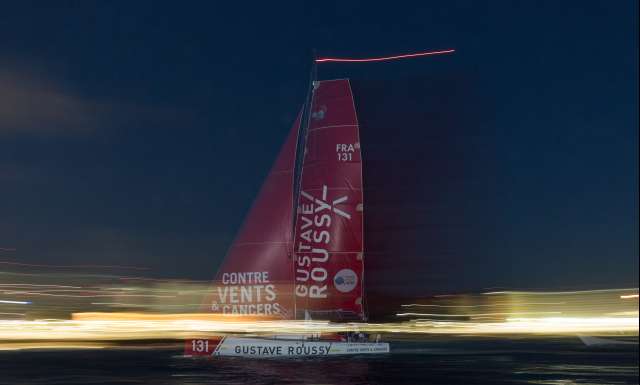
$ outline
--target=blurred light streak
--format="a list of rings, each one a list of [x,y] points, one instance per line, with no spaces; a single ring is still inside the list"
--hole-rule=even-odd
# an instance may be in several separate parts
[[[497,291],[481,293],[484,295],[559,295],[578,294],[580,295],[611,292],[616,292],[626,290],[635,290],[637,289],[624,288],[622,289],[603,289],[587,290],[565,291]]]
[[[483,304],[477,305],[448,305],[426,304],[402,304],[401,307],[430,307],[453,308],[467,308],[486,307],[509,306],[514,304],[510,302],[506,302],[504,303]],[[565,302],[547,302],[543,303],[517,303],[521,306],[540,305],[562,305],[567,303]]]
[[[639,313],[638,311],[624,311],[620,312],[617,312],[609,313],[610,316],[633,316],[638,317]]]
[[[476,335],[513,335],[562,334],[573,335],[582,333],[638,333],[638,317],[545,317],[537,318],[519,317],[509,318],[503,322],[414,321],[377,324],[369,323],[341,324],[318,321],[305,321],[245,320],[241,317],[227,317],[208,314],[164,314],[160,315],[128,313],[76,313],[73,320],[0,320],[0,340],[7,342],[28,341],[112,341],[168,339],[176,340],[234,333],[279,334],[335,333],[341,331],[357,330],[374,333],[386,333]]]
[[[119,269],[142,270],[150,270],[150,267],[127,266],[123,265],[94,265],[90,264],[86,265],[64,265],[42,264],[32,264],[9,261],[0,261],[0,264],[10,265],[14,266],[31,267],[59,268],[81,269],[85,268],[90,269]]]
[[[56,294],[49,293],[45,292],[36,292],[14,291],[5,291],[4,294],[23,295],[28,295],[47,296],[56,297],[79,298],[86,298],[109,297],[117,296],[120,297],[139,297],[162,298],[176,298],[176,296],[166,295],[139,294],[123,294],[115,293],[107,294],[85,295]]]
[[[326,322],[283,321],[265,318],[191,313],[200,311],[203,298],[212,291],[210,282],[168,279],[124,278],[120,275],[99,273],[90,274],[76,271],[47,271],[46,273],[0,272],[0,293],[17,293],[16,297],[2,296],[12,303],[0,305],[5,314],[0,313],[0,349],[47,347],[66,347],[90,345],[110,347],[144,341],[144,346],[189,338],[249,333],[256,335],[327,333],[352,330],[361,330],[401,338],[427,336],[437,334],[466,336],[562,334],[574,336],[578,334],[595,335],[627,333],[638,335],[638,301],[621,297],[637,298],[638,288],[550,292],[509,291],[440,295],[416,299],[402,306],[389,305],[388,314],[413,314],[394,319],[388,323],[338,324]],[[18,306],[37,296],[37,300],[27,308]]]
[[[151,305],[147,303],[141,304],[128,303],[114,302],[91,302],[91,305],[97,305],[118,306],[122,306],[143,307],[147,307]],[[200,303],[192,303],[188,304],[162,304],[157,306],[168,307],[185,307],[198,306],[202,306],[202,304]]]
[[[211,284],[211,281],[201,280],[179,279],[171,279],[153,278],[137,276],[120,276],[119,279],[122,280],[137,280],[144,281],[161,282],[188,283],[192,283]]]
[[[0,303],[7,304],[12,304],[27,305],[33,303],[30,301],[24,301],[6,300],[0,300]]]
[[[635,299],[639,298],[639,295],[637,294],[632,294],[628,295],[621,295],[620,298],[623,299],[631,299],[635,298]]]
[[[466,317],[469,315],[463,314],[450,314],[430,313],[418,313],[408,312],[406,313],[398,313],[395,315],[400,317],[413,316],[428,316],[447,317]]]
[[[448,317],[467,317],[484,316],[509,315],[515,316],[522,315],[547,314],[562,314],[562,312],[553,312],[506,312],[484,313],[456,314],[426,313],[399,313],[395,315],[402,317],[407,316],[425,316]]]
[[[17,351],[27,349],[104,349],[115,345],[111,343],[99,342],[98,343],[86,341],[87,342],[71,342],[57,341],[53,343],[40,341],[38,342],[4,343],[0,344],[0,351]]]
[[[65,288],[72,289],[82,289],[82,287],[78,286],[55,285],[38,284],[14,283],[12,284],[0,284],[0,287],[8,286],[9,287],[19,287],[17,288],[26,287],[32,288],[45,287]]]
[[[147,313],[119,312],[82,312],[82,313],[72,313],[72,319],[79,321],[102,321],[106,320],[121,321],[125,321],[138,320],[145,321],[149,320],[153,321],[160,320],[201,320],[210,321],[233,322],[252,322],[273,320],[275,317],[250,315],[219,314],[213,313],[167,313],[163,314]]]

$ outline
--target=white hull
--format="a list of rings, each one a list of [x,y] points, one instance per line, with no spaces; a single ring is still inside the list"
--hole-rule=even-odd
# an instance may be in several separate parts
[[[364,354],[376,354],[389,353],[389,344],[377,342],[346,342],[291,340],[272,339],[262,338],[247,338],[229,337],[221,340],[211,354],[214,356],[261,357],[307,357]]]

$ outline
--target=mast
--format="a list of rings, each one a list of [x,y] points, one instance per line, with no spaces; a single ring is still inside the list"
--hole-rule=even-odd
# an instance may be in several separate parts
[[[316,50],[312,49],[312,63],[309,75],[309,81],[304,103],[301,114],[301,123],[299,126],[296,147],[296,153],[294,169],[292,211],[292,240],[296,239],[296,230],[297,210],[299,199],[301,186],[303,166],[308,129],[310,121],[314,84],[317,79],[317,63]],[[291,245],[291,261],[292,277],[295,277],[295,264],[296,260],[295,255],[295,240]],[[295,280],[292,284],[292,294],[294,309],[294,319],[297,319],[297,308],[295,298]]]

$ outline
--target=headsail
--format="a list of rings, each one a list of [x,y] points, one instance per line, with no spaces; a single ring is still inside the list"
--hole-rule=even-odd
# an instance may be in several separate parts
[[[293,178],[297,139],[301,118],[299,114],[279,154],[254,203],[216,276],[211,300],[206,302],[211,311],[229,314],[250,314],[279,316],[283,318],[293,318],[293,273],[291,267],[292,255]]]
[[[314,82],[309,121],[306,136],[296,220],[294,249],[295,303],[297,318],[308,312],[315,318],[364,318],[363,301],[363,220],[362,169],[358,123],[349,81],[344,79]]]

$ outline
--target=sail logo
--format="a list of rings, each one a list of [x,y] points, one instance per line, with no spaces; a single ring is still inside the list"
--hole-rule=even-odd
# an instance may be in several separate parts
[[[360,149],[360,144],[357,142],[352,144],[350,143],[344,144],[346,143],[336,143],[336,149],[337,159],[339,162],[343,162],[352,161],[354,157],[354,153]]]
[[[318,110],[314,112],[312,112],[311,116],[315,121],[324,119],[325,115],[327,111],[327,107],[325,105],[321,105]]]
[[[358,282],[358,278],[356,273],[350,269],[343,269],[338,271],[334,277],[334,285],[339,292],[346,293],[351,292],[356,286]]]
[[[211,303],[211,310],[214,312],[221,312],[225,314],[256,314],[265,315],[281,313],[282,309],[277,300],[276,288],[269,278],[269,272],[263,271],[261,272],[226,272],[222,274],[221,279],[222,286],[217,286],[215,292],[216,300]]]
[[[339,198],[332,200],[331,205],[327,201],[327,193],[328,187],[325,185],[323,185],[322,199],[318,199],[307,193],[301,190],[301,195],[310,201],[315,203],[317,205],[315,211],[316,212],[323,211],[321,210],[329,209],[335,213],[347,219],[351,219],[351,215],[336,207],[335,206],[344,202],[348,200],[348,196],[343,196]]]
[[[328,199],[328,185],[323,185],[321,198],[315,197],[305,191],[301,191],[301,200],[298,211],[296,246],[295,277],[296,282],[295,291],[296,296],[317,299],[323,299],[328,297],[327,282],[328,274],[327,265],[329,258],[329,245],[331,241],[331,225],[336,216],[351,220],[351,215],[336,206],[349,200],[347,195],[334,199]]]

